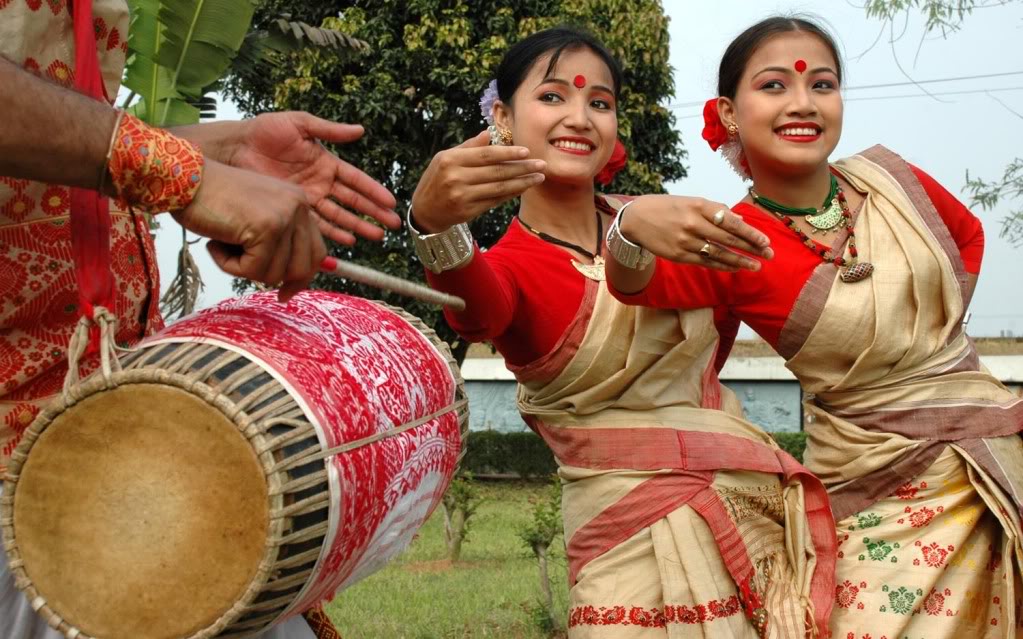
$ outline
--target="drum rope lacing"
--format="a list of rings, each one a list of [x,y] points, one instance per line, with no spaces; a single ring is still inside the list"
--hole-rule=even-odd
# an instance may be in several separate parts
[[[287,460],[288,466],[299,466],[312,462],[333,457],[400,434],[429,422],[450,412],[456,412],[468,405],[468,400],[463,399],[457,401],[452,404],[406,424],[330,448],[314,452],[305,456]]]
[[[112,374],[123,369],[117,354],[134,352],[139,350],[135,347],[121,347],[116,344],[115,337],[117,318],[105,307],[96,307],[90,316],[84,315],[79,319],[71,338],[68,350],[68,370],[63,385],[62,394],[65,401],[72,403],[71,390],[81,383],[80,370],[79,366],[81,358],[91,346],[93,327],[98,325],[99,335],[100,372],[108,389],[114,385]]]

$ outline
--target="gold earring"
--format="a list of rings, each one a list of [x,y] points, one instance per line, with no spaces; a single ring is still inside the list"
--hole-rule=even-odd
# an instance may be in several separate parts
[[[495,145],[510,146],[513,140],[511,132],[509,129],[496,125],[492,125],[488,128],[490,139],[490,144]]]
[[[738,130],[738,126],[733,123],[727,124],[728,135],[733,137],[737,134]]]

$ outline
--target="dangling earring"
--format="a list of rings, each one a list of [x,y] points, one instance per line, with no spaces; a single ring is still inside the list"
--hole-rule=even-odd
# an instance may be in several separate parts
[[[490,144],[493,145],[510,146],[513,140],[511,132],[509,129],[496,125],[492,125],[488,127],[490,139]]]
[[[727,125],[728,136],[735,137],[738,131],[738,127],[735,123],[731,123]]]

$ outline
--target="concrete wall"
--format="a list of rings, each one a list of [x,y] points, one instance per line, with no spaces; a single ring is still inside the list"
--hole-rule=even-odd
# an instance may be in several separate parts
[[[800,427],[800,393],[798,383],[770,381],[766,382],[728,382],[724,383],[735,392],[744,406],[749,420],[769,431],[798,431]],[[528,429],[516,409],[516,384],[512,381],[495,380],[491,381],[466,381],[466,388],[469,398],[470,430],[495,430],[503,432],[516,432]]]
[[[769,431],[801,431],[801,397],[799,385],[779,357],[734,357],[727,362],[721,373],[722,382],[734,391],[744,406],[749,420]],[[516,382],[501,358],[473,358],[465,360],[462,369],[470,404],[470,430],[527,431],[527,427],[516,410]],[[982,362],[1013,391],[1023,398],[1023,356],[983,356]]]

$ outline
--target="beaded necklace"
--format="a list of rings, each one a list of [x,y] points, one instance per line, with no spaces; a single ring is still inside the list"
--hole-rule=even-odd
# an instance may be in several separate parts
[[[820,232],[826,235],[845,226],[846,219],[843,215],[841,204],[837,197],[840,190],[836,177],[832,174],[830,178],[830,185],[829,192],[821,208],[803,208],[789,207],[757,194],[751,190],[751,195],[756,203],[772,212],[787,215],[801,215],[814,229],[813,234]]]
[[[874,269],[873,263],[865,262],[859,262],[852,217],[844,193],[832,174],[832,181],[836,188],[834,198],[840,209],[841,221],[834,226],[846,228],[848,235],[848,242],[850,258],[846,259],[840,255],[836,255],[830,248],[819,247],[808,235],[798,228],[790,217],[770,206],[765,205],[764,198],[758,196],[750,187],[750,195],[754,202],[767,210],[793,231],[805,246],[821,258],[823,262],[830,262],[840,269],[840,279],[846,283],[853,283],[870,277]],[[769,204],[775,204],[768,199]]]

